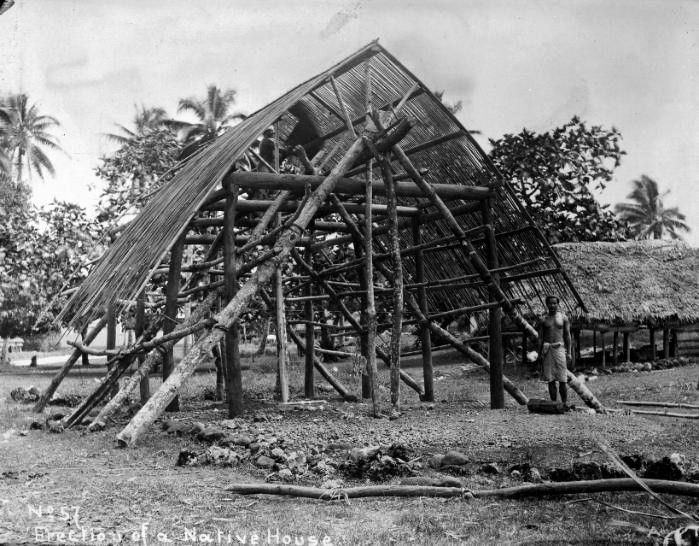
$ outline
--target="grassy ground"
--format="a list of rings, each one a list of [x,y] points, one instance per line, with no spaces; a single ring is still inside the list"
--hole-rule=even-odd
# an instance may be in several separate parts
[[[264,481],[266,473],[246,463],[235,468],[174,466],[179,450],[204,448],[193,438],[168,436],[155,426],[134,449],[116,449],[114,439],[119,425],[91,435],[77,429],[58,434],[25,430],[35,416],[7,396],[14,387],[34,385],[43,389],[51,379],[50,374],[0,375],[0,543],[60,543],[62,537],[46,533],[82,528],[88,534],[72,543],[166,544],[165,538],[176,544],[205,543],[208,534],[215,544],[250,543],[253,534],[259,535],[259,544],[282,544],[287,540],[328,536],[331,544],[529,544],[590,544],[649,543],[643,535],[608,524],[615,519],[668,530],[678,526],[676,522],[620,512],[596,500],[633,510],[658,513],[662,508],[642,494],[604,494],[580,503],[578,497],[519,500],[403,499],[324,502],[272,497],[240,497],[226,492],[226,484]],[[279,411],[272,397],[274,364],[271,357],[257,359],[244,374],[250,421],[261,412],[275,418],[259,426],[300,446],[333,441],[355,446],[402,441],[426,460],[430,455],[458,448],[475,463],[496,462],[502,467],[526,461],[543,470],[570,465],[577,461],[605,461],[596,442],[604,440],[619,453],[659,457],[676,451],[695,458],[699,437],[696,421],[617,414],[608,416],[571,413],[560,416],[532,415],[508,400],[505,411],[489,411],[487,377],[462,362],[454,353],[440,353],[436,385],[437,402],[433,406],[419,402],[413,392],[403,390],[403,416],[395,421],[368,418],[368,405],[343,403],[326,390],[318,390],[318,395],[331,401],[327,410],[315,412]],[[654,372],[603,376],[588,385],[604,403],[614,407],[617,398],[699,403],[699,364]],[[215,375],[206,371],[195,376],[183,392],[183,410],[173,418],[209,422],[226,418],[222,406],[201,400],[203,390],[213,386]],[[506,473],[492,477],[476,473],[464,477],[466,486],[474,490],[521,484]],[[545,397],[545,387],[522,370],[506,370],[530,397]],[[75,375],[65,380],[61,393],[86,393],[96,385],[94,377]],[[358,378],[352,374],[351,362],[336,364],[338,378],[358,391]],[[303,385],[301,362],[293,358],[291,376],[293,395],[298,398]],[[671,501],[685,510],[697,512],[696,502],[675,497]],[[91,540],[91,531],[121,533],[121,537],[107,534],[102,542]],[[160,381],[153,376],[150,386],[153,392]],[[409,368],[410,373],[419,378],[420,368]]]

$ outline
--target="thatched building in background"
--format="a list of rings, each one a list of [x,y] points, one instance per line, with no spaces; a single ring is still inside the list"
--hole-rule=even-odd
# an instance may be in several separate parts
[[[643,327],[649,330],[651,350],[655,347],[655,331],[663,331],[664,355],[673,355],[676,349],[685,354],[698,353],[699,347],[692,332],[699,323],[699,251],[680,241],[646,240],[614,243],[567,243],[554,245],[555,249],[587,307],[587,313],[577,310],[570,316],[574,330],[590,330],[600,333],[603,341],[605,332],[614,332],[615,342],[619,332],[624,334],[623,356],[629,352],[628,334]]]

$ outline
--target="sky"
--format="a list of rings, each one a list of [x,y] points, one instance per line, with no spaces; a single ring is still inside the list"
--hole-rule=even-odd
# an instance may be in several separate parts
[[[680,206],[693,230],[685,239],[699,247],[699,0],[586,0],[445,0],[428,2],[412,0],[259,0],[253,2],[234,0],[15,0],[15,6],[0,17],[0,93],[26,92],[44,113],[58,117],[62,127],[56,132],[67,154],[51,155],[57,170],[55,179],[33,180],[35,202],[42,204],[56,198],[91,206],[98,200],[102,182],[93,175],[99,157],[115,148],[103,135],[116,130],[114,123],[130,126],[137,105],[162,106],[174,117],[179,98],[203,96],[208,83],[238,90],[237,109],[250,113],[376,38],[431,89],[446,91],[447,102],[464,101],[458,117],[467,128],[482,132],[476,138],[487,152],[489,139],[526,128],[546,132],[577,115],[589,123],[620,129],[626,154],[614,180],[599,197],[603,203],[622,202],[631,189],[631,181],[645,174],[658,181],[667,206]]]

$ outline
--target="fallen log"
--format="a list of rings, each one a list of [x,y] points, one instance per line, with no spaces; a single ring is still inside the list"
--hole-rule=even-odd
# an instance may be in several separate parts
[[[511,499],[605,492],[630,491],[643,491],[643,487],[628,477],[611,479],[564,482],[554,482],[486,490],[472,490],[456,487],[397,485],[364,486],[348,488],[327,489],[279,484],[235,484],[226,488],[227,492],[243,495],[261,494],[310,498],[321,500],[339,500],[366,497],[454,497],[467,499],[490,498]],[[660,493],[699,498],[699,484],[655,479],[641,480],[654,491]]]
[[[658,416],[678,418],[693,419],[699,419],[699,414],[676,413],[667,411],[654,411],[631,409],[611,409],[607,411],[618,413],[629,413],[639,415],[645,415]]]
[[[699,405],[694,404],[678,403],[659,402],[647,401],[636,401],[618,400],[617,403],[619,404],[635,406],[667,407],[677,408],[694,409],[699,409]]]

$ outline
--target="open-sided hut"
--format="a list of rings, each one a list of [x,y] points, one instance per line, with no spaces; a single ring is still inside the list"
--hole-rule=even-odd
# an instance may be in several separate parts
[[[318,304],[328,303],[326,311],[340,316],[350,325],[344,331],[359,335],[367,372],[366,397],[375,393],[376,357],[391,365],[392,394],[397,398],[399,377],[427,401],[433,399],[431,339],[448,343],[491,372],[492,407],[503,407],[503,387],[522,404],[527,397],[502,375],[501,310],[523,331],[536,338],[536,331],[523,317],[552,292],[559,294],[564,308],[571,313],[582,303],[548,243],[471,135],[418,78],[375,41],[334,66],[319,73],[253,114],[182,164],[174,178],[153,196],[137,218],[122,233],[68,303],[62,315],[77,329],[102,316],[101,327],[117,312],[134,303],[153,275],[168,273],[164,329],[170,336],[143,343],[113,358],[112,382],[137,351],[156,347],[141,366],[141,374],[163,357],[166,380],[118,438],[129,444],[174,398],[183,381],[224,342],[230,414],[241,412],[242,390],[237,345],[237,323],[257,298],[275,310],[280,347],[286,331],[306,351],[305,396],[314,396],[314,367],[346,398],[349,392],[314,358],[313,331],[318,322]],[[490,325],[488,356],[481,354],[440,327],[451,316],[485,313]],[[424,369],[421,383],[399,369],[399,338],[403,324],[421,325]],[[270,124],[276,127],[276,150],[293,150],[301,167],[285,175],[278,161],[263,161],[255,147],[259,137]],[[200,338],[176,368],[171,367],[171,347],[175,340],[192,331]],[[192,300],[196,307],[187,322],[176,325],[177,305]],[[195,262],[182,266],[182,248],[193,243],[202,249]],[[283,350],[278,352],[282,401],[288,397]],[[572,376],[573,386],[591,405],[604,409]],[[377,343],[375,332],[392,329],[391,346]],[[89,402],[67,421],[68,426],[82,419]],[[297,336],[293,324],[306,325],[306,343]],[[257,166],[249,173],[242,165],[246,156]],[[210,317],[210,308],[220,300],[220,311]],[[363,310],[360,321],[351,312],[356,308]],[[126,386],[137,385],[138,374]]]
[[[577,330],[591,330],[599,332],[601,336],[610,331],[614,332],[613,354],[616,355],[618,332],[623,332],[623,356],[629,360],[629,332],[646,327],[650,333],[651,349],[655,348],[655,331],[663,332],[664,356],[674,356],[676,346],[690,353],[697,348],[690,340],[694,336],[689,333],[699,322],[699,251],[680,241],[644,240],[639,241],[609,243],[603,242],[558,244],[554,247],[568,273],[575,284],[586,306],[586,313],[579,309],[570,314],[573,328]]]

